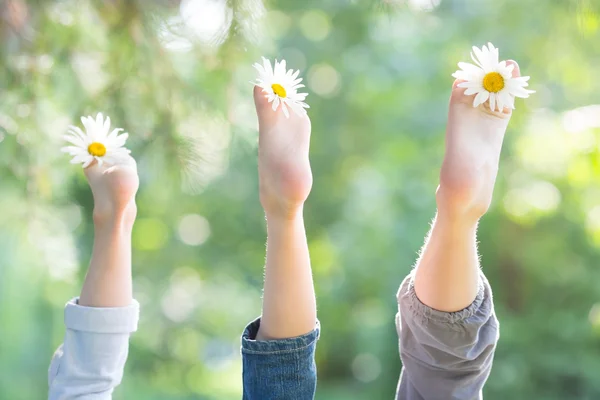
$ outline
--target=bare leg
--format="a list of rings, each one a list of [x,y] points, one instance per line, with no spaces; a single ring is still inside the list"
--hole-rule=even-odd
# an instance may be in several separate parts
[[[486,103],[476,108],[472,107],[472,96],[464,96],[464,89],[456,87],[456,81],[453,86],[446,137],[446,152],[441,171],[437,197],[438,212],[417,264],[415,275],[415,290],[421,302],[437,310],[451,312],[463,309],[471,304],[477,295],[479,275],[479,266],[476,242],[476,231],[478,222],[487,210],[491,202],[504,135],[512,113],[508,108],[501,112],[492,112]],[[515,61],[508,61],[515,65],[513,76],[519,76],[519,69]]]
[[[305,334],[315,329],[316,321],[316,304],[308,248],[303,219],[303,205],[309,194],[312,186],[312,175],[308,157],[311,126],[307,114],[301,117],[292,112],[289,119],[284,117],[281,108],[274,113],[259,87],[255,87],[254,95],[259,121],[259,173],[260,199],[266,215],[268,232],[262,318],[257,340],[262,340],[295,337]]]
[[[94,223],[95,233],[92,257],[80,297],[79,304],[83,306],[94,307],[121,307],[130,305],[132,301],[131,252],[131,233],[136,214],[135,195],[139,184],[135,162],[131,157],[126,164],[109,167],[99,166],[95,163],[88,167],[85,172],[94,196]]]
[[[131,232],[136,214],[136,207],[134,197],[138,187],[138,179],[135,161],[130,158],[126,162],[112,167],[92,165],[85,170],[94,198],[94,217],[95,233],[92,258],[78,303],[72,300],[65,306],[65,324],[67,328],[63,345],[55,352],[49,371],[49,399],[80,398],[109,398],[122,379],[124,366],[127,359],[129,336],[137,329],[139,306],[132,298],[131,257]]]

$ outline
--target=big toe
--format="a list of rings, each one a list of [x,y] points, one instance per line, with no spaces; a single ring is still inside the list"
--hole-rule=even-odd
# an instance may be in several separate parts
[[[94,160],[88,167],[84,168],[84,173],[88,180],[89,181],[95,180],[96,179],[101,176],[108,167],[105,162],[101,165],[97,162],[99,161]]]
[[[276,122],[278,113],[273,111],[271,103],[268,100],[263,90],[260,86],[254,86],[254,100],[257,114],[258,116],[260,126],[271,126]]]
[[[451,103],[456,103],[473,104],[474,95],[466,95],[465,92],[468,89],[459,85],[467,81],[456,79],[453,83],[452,87],[451,98]]]

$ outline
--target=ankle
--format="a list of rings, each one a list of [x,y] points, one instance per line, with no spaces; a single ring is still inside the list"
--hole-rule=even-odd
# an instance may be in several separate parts
[[[440,228],[450,232],[460,232],[467,233],[476,231],[480,218],[474,214],[466,212],[454,212],[438,208],[434,223]]]
[[[267,221],[269,224],[269,222],[278,224],[283,223],[288,223],[303,220],[303,206],[301,205],[296,207],[287,207],[269,208],[271,209],[264,208]]]
[[[133,200],[123,207],[117,208],[110,206],[104,206],[102,207],[94,206],[93,217],[94,224],[97,229],[112,228],[118,228],[127,230],[131,230],[133,226],[137,213],[137,207],[135,202]]]

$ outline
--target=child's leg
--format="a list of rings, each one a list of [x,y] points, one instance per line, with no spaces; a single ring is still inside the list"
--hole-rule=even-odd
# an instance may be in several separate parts
[[[86,169],[86,173],[94,198],[94,226],[95,230],[93,252],[88,272],[84,283],[79,301],[79,305],[91,307],[118,307],[129,306],[132,302],[131,249],[131,233],[136,214],[135,194],[139,184],[134,159],[128,158],[128,165],[113,166],[108,168],[95,166]]]
[[[291,114],[289,119],[285,118],[281,109],[274,113],[259,88],[255,88],[255,99],[259,122],[259,171],[260,199],[266,215],[268,232],[262,317],[247,328],[242,341],[244,360],[244,399],[289,399],[313,399],[316,382],[316,371],[314,361],[314,349],[318,334],[315,296],[303,219],[303,205],[309,194],[312,184],[312,176],[308,157],[310,134],[310,121],[308,117]]]
[[[446,151],[440,175],[440,184],[436,193],[438,210],[429,238],[423,249],[415,274],[415,290],[420,300],[428,306],[443,311],[451,312],[463,309],[473,302],[478,292],[479,266],[476,244],[476,228],[479,220],[489,208],[497,175],[500,154],[504,136],[511,116],[511,111],[505,108],[503,113],[490,111],[487,103],[477,108],[472,107],[472,97],[463,95],[464,90],[457,87],[458,81],[453,86],[446,137]],[[514,75],[520,72],[515,62]]]
[[[400,311],[398,323],[404,371],[399,385],[398,399],[445,398],[477,399],[491,369],[493,354],[498,336],[498,324],[494,314],[490,288],[480,270],[476,244],[476,232],[478,221],[488,209],[491,201],[503,139],[512,112],[506,108],[503,113],[490,111],[486,104],[474,109],[472,96],[464,96],[464,90],[457,87],[455,82],[452,92],[446,138],[446,152],[441,171],[437,197],[438,212],[415,269],[402,285],[399,292]],[[515,77],[520,73],[518,67],[513,61]]]
[[[256,87],[255,95],[259,124],[259,143],[258,156],[260,199],[266,214],[268,232],[262,319],[258,339],[274,339],[299,336],[313,330],[316,322],[316,305],[308,249],[303,220],[303,205],[309,194],[312,184],[312,175],[309,162],[310,122],[308,116],[300,117],[293,112],[289,119],[284,118],[280,110],[276,113],[272,111],[270,106],[260,89]]]
[[[139,306],[132,298],[131,263],[131,233],[136,213],[134,197],[138,187],[137,171],[132,158],[123,164],[112,167],[93,165],[85,170],[94,198],[94,220],[95,234],[92,258],[80,298],[70,301],[65,308],[65,322],[67,329],[63,345],[56,352],[49,370],[49,399],[101,397],[108,399],[121,380],[127,356],[129,335],[137,328]]]

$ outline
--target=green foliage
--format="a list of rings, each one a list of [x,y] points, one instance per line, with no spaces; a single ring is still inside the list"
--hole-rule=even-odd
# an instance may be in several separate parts
[[[255,118],[251,96],[252,64],[262,56],[285,58],[307,78],[313,133],[311,159],[316,181],[305,212],[323,331],[318,351],[319,381],[318,399],[392,399],[400,369],[394,325],[395,291],[412,264],[435,211],[434,195],[442,153],[447,101],[456,62],[469,59],[470,46],[493,42],[505,58],[516,59],[538,93],[518,104],[507,138],[493,208],[480,225],[482,265],[492,284],[501,325],[501,338],[485,399],[591,399],[600,397],[600,270],[600,130],[599,91],[600,11],[595,1],[475,0],[438,1],[274,0],[263,5],[260,0],[229,0],[225,9],[204,0],[200,20],[181,21],[178,1],[62,1],[6,0],[0,3],[0,251],[0,399],[37,400],[46,397],[46,371],[51,355],[63,336],[62,306],[78,293],[91,249],[91,197],[82,172],[58,151],[68,124],[77,124],[79,116],[103,111],[132,135],[128,144],[138,161],[142,184],[138,198],[139,216],[134,235],[135,293],[144,308],[139,332],[133,336],[127,374],[114,399],[240,399],[241,390],[239,336],[245,324],[259,314],[265,229],[257,191]]]

